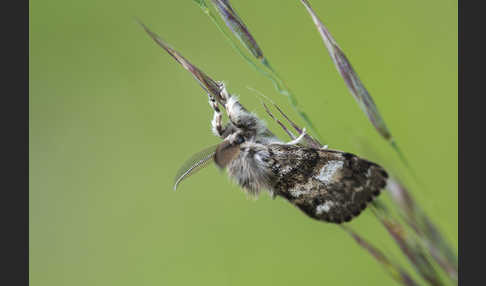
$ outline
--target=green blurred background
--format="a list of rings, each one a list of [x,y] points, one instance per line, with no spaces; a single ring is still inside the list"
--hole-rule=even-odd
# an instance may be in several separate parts
[[[187,72],[151,40],[134,20],[139,18],[191,61],[217,80],[225,80],[230,91],[239,95],[243,104],[261,116],[277,134],[282,135],[277,126],[266,116],[256,93],[246,87],[255,88],[274,100],[298,122],[302,122],[268,80],[257,73],[235,53],[218,30],[192,1],[70,1],[30,1],[30,285],[303,285],[396,285],[383,269],[340,228],[312,220],[282,199],[273,200],[263,193],[257,201],[251,200],[213,165],[182,183],[178,192],[172,192],[173,178],[181,163],[194,153],[219,141],[210,132],[211,111],[203,91]],[[404,178],[409,183],[416,198],[443,231],[453,246],[457,248],[457,162],[458,158],[457,99],[457,1],[316,1],[310,2],[345,52],[373,97],[393,134],[426,188],[418,188],[390,148],[371,126],[340,78],[307,12],[298,0],[235,1],[231,3],[248,26],[272,64],[285,79],[329,146],[361,155],[377,162]],[[396,260],[405,261],[380,224],[368,210],[350,225]]]

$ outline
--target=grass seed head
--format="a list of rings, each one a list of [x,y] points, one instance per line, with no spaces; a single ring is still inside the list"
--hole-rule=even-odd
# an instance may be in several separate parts
[[[192,64],[180,54],[172,48],[161,38],[155,33],[148,29],[142,22],[138,21],[138,22],[152,39],[178,62],[187,70],[191,73],[205,91],[215,97],[220,103],[224,104],[222,97],[220,95],[220,86],[218,83],[208,76],[198,68]]]
[[[217,9],[221,17],[237,38],[241,39],[240,40],[252,54],[256,58],[259,60],[264,60],[263,53],[256,41],[249,31],[247,27],[232,7],[228,0],[212,0],[212,2]]]
[[[311,16],[336,67],[338,71],[344,80],[348,88],[360,107],[365,113],[379,134],[387,140],[391,140],[392,138],[391,134],[388,129],[373,100],[345,55],[324,24],[322,23],[306,0],[301,0],[301,1]]]

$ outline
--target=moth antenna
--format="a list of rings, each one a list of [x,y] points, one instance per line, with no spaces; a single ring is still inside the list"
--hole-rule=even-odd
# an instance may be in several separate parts
[[[216,149],[218,145],[214,145],[199,152],[194,155],[186,161],[178,171],[175,177],[175,182],[173,188],[175,192],[180,183],[185,179],[208,165],[212,162]]]

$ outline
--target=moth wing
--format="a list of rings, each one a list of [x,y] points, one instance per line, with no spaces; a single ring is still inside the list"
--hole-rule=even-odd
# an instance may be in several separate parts
[[[381,166],[353,154],[337,150],[325,149],[303,148],[297,146],[271,145],[272,151],[276,160],[280,166],[289,166],[280,170],[277,195],[284,197],[311,217],[320,220],[336,223],[348,221],[357,216],[380,192],[386,186],[387,173]]]
[[[220,144],[211,146],[197,153],[184,162],[184,163],[177,172],[174,181],[174,190],[176,190],[178,186],[182,181],[208,165],[212,162],[217,148]]]
[[[385,186],[388,175],[386,171],[380,166],[372,162],[351,153],[327,149],[329,150],[319,150],[320,161],[316,170],[315,176],[319,181],[325,191],[321,192],[314,202],[315,216],[322,220],[338,223],[348,221],[357,216],[365,209],[368,203],[374,200]]]

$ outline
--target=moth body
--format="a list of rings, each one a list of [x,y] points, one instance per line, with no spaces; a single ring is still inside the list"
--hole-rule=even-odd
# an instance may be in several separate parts
[[[177,183],[192,173],[193,166],[199,167],[211,159],[222,169],[226,169],[230,177],[252,196],[256,196],[263,190],[267,190],[272,197],[283,197],[310,217],[319,220],[335,223],[349,221],[360,214],[363,209],[375,198],[386,185],[387,174],[385,170],[376,164],[349,153],[323,148],[307,147],[302,145],[305,134],[305,130],[298,138],[286,143],[280,140],[267,129],[263,121],[254,114],[247,111],[236,98],[230,95],[222,83],[221,88],[221,94],[229,121],[224,127],[222,123],[222,115],[217,102],[209,95],[209,102],[214,111],[212,122],[212,132],[223,140],[208,157],[207,152],[192,164],[190,169],[179,173]]]
[[[211,122],[212,132],[223,141],[217,145],[209,147],[192,157],[181,167],[176,176],[174,188],[183,180],[212,162],[222,169],[226,169],[230,177],[251,195],[256,196],[263,190],[267,190],[273,197],[283,197],[311,217],[318,220],[336,223],[350,220],[358,215],[386,185],[387,177],[386,171],[376,164],[360,158],[352,154],[335,150],[329,150],[299,128],[282,112],[281,113],[300,134],[297,138],[267,110],[270,116],[276,120],[292,139],[289,143],[277,138],[256,115],[246,110],[235,97],[228,93],[223,83],[217,83],[192,64],[141,23],[143,27],[150,37],[195,77],[200,84],[208,93],[209,103],[214,112]],[[220,105],[225,109],[229,122],[223,126]]]

